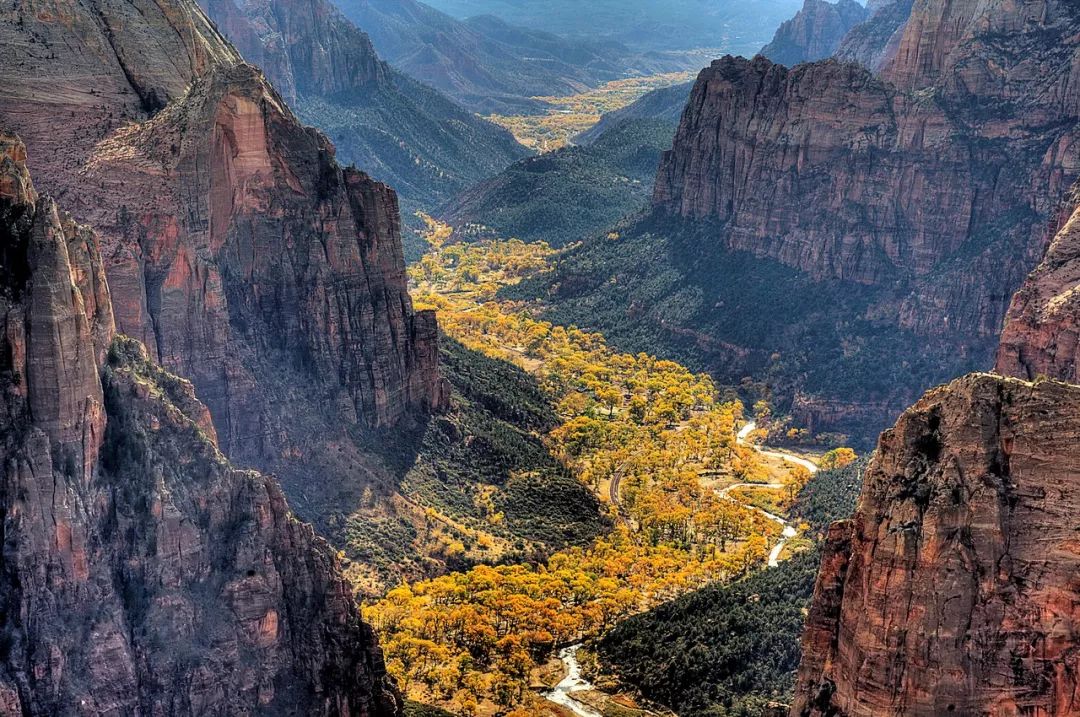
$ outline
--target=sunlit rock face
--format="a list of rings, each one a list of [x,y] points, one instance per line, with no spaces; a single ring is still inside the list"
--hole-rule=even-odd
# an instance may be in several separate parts
[[[1080,501],[1080,387],[1052,381],[1033,383],[979,373],[930,392],[884,433],[867,472],[856,516],[831,528],[803,640],[803,653],[792,717],[912,715],[1073,715],[1078,695],[1080,624],[1078,620],[1080,552],[1077,541],[1075,514]]]
[[[218,449],[209,412],[196,398],[191,384],[158,368],[138,341],[115,335],[114,315],[97,235],[60,210],[51,196],[38,195],[28,175],[25,146],[11,135],[0,135],[0,514],[4,535],[0,573],[0,712],[7,714],[233,714],[396,715],[401,702],[388,681],[375,637],[363,622],[332,550],[292,516],[276,482],[257,473],[233,469]]]
[[[257,68],[245,63],[192,0],[95,0],[76,3],[18,3],[0,8],[0,124],[19,133],[29,150],[27,161],[39,189],[56,197],[75,218],[97,230],[118,331],[144,343],[154,361],[191,381],[210,412],[221,450],[236,463],[276,472],[284,481],[336,490],[356,483],[360,456],[343,473],[310,464],[326,453],[321,442],[371,442],[369,435],[417,424],[446,401],[437,370],[437,326],[432,312],[414,312],[406,286],[397,197],[392,189],[336,162],[334,147],[318,132],[301,124]],[[358,60],[324,81],[346,83],[373,69]],[[313,507],[303,517],[318,521],[324,514]]]

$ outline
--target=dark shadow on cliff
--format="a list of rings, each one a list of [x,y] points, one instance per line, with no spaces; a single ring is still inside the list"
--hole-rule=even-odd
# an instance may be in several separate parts
[[[376,592],[405,578],[413,579],[467,568],[477,564],[536,561],[565,546],[586,544],[608,527],[597,498],[549,453],[541,437],[559,422],[548,397],[531,375],[508,363],[486,357],[444,336],[441,340],[440,371],[451,388],[450,407],[441,414],[423,417],[412,416],[392,430],[353,430],[345,433],[321,420],[308,432],[308,443],[295,454],[274,461],[274,467],[297,515],[314,524],[354,565],[351,575],[364,592]]]
[[[548,321],[601,331],[620,350],[649,352],[677,359],[695,370],[710,371],[722,384],[739,385],[746,377],[769,384],[781,410],[793,412],[797,422],[814,432],[843,432],[856,445],[868,447],[887,424],[923,390],[990,363],[994,342],[962,336],[921,336],[896,326],[907,284],[900,278],[890,285],[874,287],[842,280],[817,281],[774,260],[724,248],[720,243],[723,227],[705,222],[687,222],[655,211],[629,220],[612,235],[595,238],[564,254],[554,271],[523,283],[512,291],[517,296],[544,300]]]

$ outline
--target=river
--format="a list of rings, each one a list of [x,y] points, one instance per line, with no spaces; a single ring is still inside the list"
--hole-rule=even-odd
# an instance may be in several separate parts
[[[573,697],[571,693],[595,690],[594,686],[581,676],[581,667],[576,656],[582,644],[577,644],[561,649],[558,654],[567,670],[567,675],[552,689],[542,694],[546,699],[567,708],[580,717],[604,717],[601,713],[591,708]]]
[[[737,433],[737,443],[744,445],[749,445],[761,455],[777,459],[806,468],[812,474],[818,472],[818,466],[808,459],[784,452],[769,449],[749,443],[748,437],[756,428],[756,422],[750,421]],[[762,514],[782,526],[782,537],[773,548],[768,557],[768,567],[776,567],[779,563],[779,558],[787,541],[797,536],[797,530],[783,518],[756,507],[754,508]],[[723,495],[727,495],[732,489],[740,487],[751,487],[782,488],[783,484],[736,484],[719,491]]]
[[[542,694],[546,699],[568,709],[579,717],[604,717],[601,713],[573,697],[573,693],[595,690],[595,686],[583,677],[580,664],[577,659],[577,652],[583,645],[577,644],[559,650],[558,656],[566,668],[568,674],[552,689]],[[756,428],[756,422],[749,422],[737,433],[737,440],[739,444],[752,446],[759,454],[804,467],[812,473],[818,472],[818,466],[808,459],[784,452],[768,449],[749,443],[747,439]],[[776,567],[779,561],[779,557],[787,541],[797,536],[797,530],[783,518],[755,506],[750,506],[783,527],[782,536],[768,556],[768,567]],[[781,483],[739,483],[720,489],[719,494],[726,497],[733,490],[739,488],[766,488],[781,489],[785,485]]]

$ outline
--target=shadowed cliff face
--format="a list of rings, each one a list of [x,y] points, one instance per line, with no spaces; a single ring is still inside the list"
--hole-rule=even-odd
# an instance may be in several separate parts
[[[830,319],[840,325],[865,319],[886,330],[924,337],[937,354],[968,354],[976,364],[987,365],[1010,298],[1045,249],[1045,223],[1080,171],[1080,5],[1059,0],[1029,2],[917,0],[901,30],[893,32],[879,73],[833,60],[787,69],[762,59],[723,58],[701,73],[672,148],[661,161],[653,199],[658,214],[708,227],[690,254],[698,265],[723,252],[748,252],[765,261],[777,261],[818,282],[845,281],[871,300],[858,316],[833,307]],[[848,398],[824,394],[809,397],[827,403]],[[908,400],[926,384],[905,387]],[[877,17],[896,9],[880,8]]]
[[[301,125],[257,69],[243,63],[232,48],[211,26],[193,0],[98,0],[75,3],[22,3],[0,7],[0,122],[23,134],[30,149],[28,161],[43,188],[99,233],[118,330],[145,343],[154,361],[191,380],[210,410],[222,450],[237,463],[278,472],[288,487],[301,486],[294,503],[307,519],[321,521],[330,502],[304,503],[312,493],[337,495],[338,511],[353,507],[337,492],[349,486],[360,492],[373,478],[356,474],[379,464],[359,443],[378,440],[379,432],[418,423],[446,400],[437,373],[437,327],[432,312],[414,312],[406,287],[396,194],[389,188],[335,162],[333,147],[317,132]],[[351,446],[349,457],[331,469],[317,462],[328,454],[327,443]]]
[[[1080,590],[1075,577],[1080,566],[1075,516],[1080,497],[1080,450],[1080,387],[1047,381],[1035,384],[988,375],[972,375],[930,392],[883,435],[865,477],[856,517],[832,527],[803,641],[803,653],[792,716],[1022,715],[1043,716],[1075,714],[1080,694],[1080,614]]]
[[[914,0],[881,0],[867,4],[869,17],[866,21],[854,27],[842,40],[834,56],[840,60],[856,62],[872,70],[877,71],[892,59],[903,36],[903,31],[911,15]]]
[[[136,340],[114,337],[113,313],[95,233],[60,212],[51,198],[37,196],[26,172],[24,147],[10,136],[0,136],[0,451],[0,515],[3,527],[3,558],[0,562],[0,713],[35,715],[112,713],[394,715],[399,701],[388,682],[374,635],[364,623],[327,545],[293,518],[276,483],[260,474],[233,469],[218,450],[209,413],[195,398],[191,384],[156,367]]]
[[[1064,203],[1051,233],[1053,239],[1043,260],[1014,297],[1007,316],[995,367],[998,372],[1031,380],[1041,376],[1080,384],[1080,367],[1077,362],[1080,345],[1080,207],[1080,185],[1077,185]]]
[[[436,204],[454,192],[492,175],[528,153],[509,132],[461,108],[450,99],[391,68],[377,56],[369,38],[327,0],[201,0],[209,16],[249,62],[263,69],[268,79],[303,120],[317,126],[333,138],[343,163],[354,164],[391,185],[406,199]]]
[[[806,0],[803,7],[792,19],[785,22],[779,27],[772,41],[761,50],[761,54],[778,64],[793,66],[800,63],[820,60],[832,56],[848,32],[855,26],[867,19],[868,10],[853,0],[840,0],[834,3],[827,0]]]

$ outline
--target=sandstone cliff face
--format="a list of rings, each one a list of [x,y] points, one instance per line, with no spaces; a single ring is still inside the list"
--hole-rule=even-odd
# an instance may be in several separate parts
[[[1030,380],[1040,376],[1059,379],[1072,383],[1080,383],[1080,367],[1077,362],[1080,345],[1080,297],[1077,290],[1080,285],[1080,184],[1064,203],[1051,233],[1054,237],[1043,260],[1014,297],[1007,315],[997,358],[996,371]]]
[[[77,218],[98,229],[119,331],[144,342],[155,361],[192,380],[211,411],[223,452],[243,464],[280,471],[287,483],[337,488],[348,483],[364,487],[355,465],[345,474],[314,467],[309,461],[326,453],[324,441],[360,442],[365,431],[409,424],[446,400],[437,376],[437,329],[433,314],[413,311],[406,288],[396,196],[391,189],[335,162],[333,147],[318,133],[301,125],[256,69],[243,63],[191,0],[96,0],[92,2],[7,5],[0,15],[0,120],[31,140],[29,162],[45,190],[60,197]],[[303,510],[306,518],[321,519],[319,509]]]
[[[327,132],[334,140],[343,163],[353,163],[374,176],[393,185],[404,198],[432,206],[443,202],[453,193],[494,174],[528,153],[506,130],[471,113],[430,87],[424,86],[390,67],[376,55],[370,39],[327,0],[200,0],[207,13],[247,60],[263,69],[268,78],[303,120]]]
[[[843,39],[834,55],[837,59],[859,63],[872,70],[878,71],[894,57],[904,34],[904,29],[911,15],[914,0],[880,0],[880,2],[869,3],[867,9],[870,15],[866,22],[854,27]]]
[[[791,715],[1025,715],[1042,716],[1075,714],[1080,696],[1079,616],[1080,590],[1075,579],[1080,563],[1074,519],[1080,492],[1075,476],[1080,472],[1080,387],[1047,381],[1035,384],[988,375],[972,375],[930,392],[882,436],[876,456],[868,468],[856,517],[833,526],[803,641],[804,654]]]
[[[776,63],[791,67],[799,63],[815,61],[831,57],[850,30],[867,19],[868,10],[854,0],[840,0],[834,3],[827,0],[806,0],[804,6],[792,19],[785,22],[779,27],[772,41],[761,50],[761,54]]]
[[[263,69],[269,79],[291,105],[302,95],[329,95],[363,89],[374,91],[380,84],[390,83],[390,70],[377,56],[368,37],[348,22],[330,3],[310,0],[201,0],[201,4],[247,61]]]
[[[1068,2],[916,2],[895,58],[876,77],[863,69],[829,62],[787,70],[765,61],[724,58],[701,73],[673,147],[659,169],[654,203],[663,210],[694,219],[710,219],[723,223],[717,242],[773,258],[819,278],[840,278],[879,286],[912,281],[898,314],[900,325],[922,333],[959,332],[988,336],[998,332],[1006,301],[1043,248],[1042,222],[1080,171],[1080,7]]]
[[[387,681],[375,638],[360,616],[328,546],[293,518],[276,483],[260,475],[232,468],[217,449],[208,412],[195,398],[191,384],[156,368],[137,341],[113,337],[112,311],[95,234],[60,212],[51,198],[37,196],[27,176],[23,146],[10,137],[0,137],[0,383],[3,393],[0,415],[0,512],[4,533],[0,578],[0,712],[7,714],[254,714],[394,715],[400,702]]]

